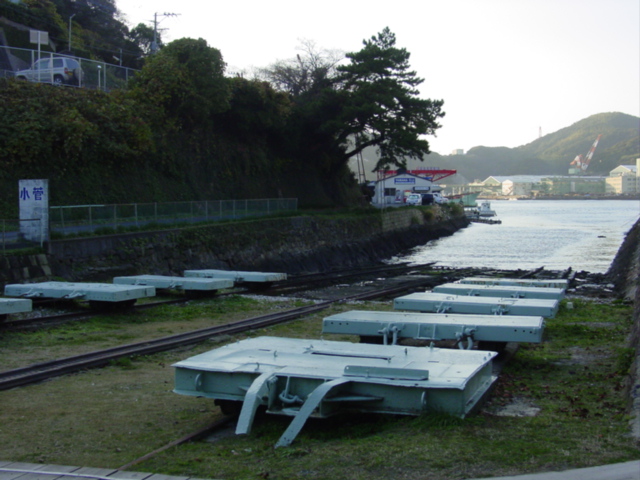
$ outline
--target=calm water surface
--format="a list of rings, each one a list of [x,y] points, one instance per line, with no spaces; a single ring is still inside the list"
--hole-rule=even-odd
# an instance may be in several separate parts
[[[635,200],[520,200],[516,201],[494,201],[490,204],[503,224],[491,225],[474,223],[449,237],[439,239],[413,249],[408,254],[390,259],[390,263],[405,262],[420,264],[435,262],[438,266],[457,267],[485,267],[501,269],[533,269],[541,267],[550,270],[563,270],[569,268],[597,273],[606,273],[626,234],[638,219],[640,215],[640,202]]]

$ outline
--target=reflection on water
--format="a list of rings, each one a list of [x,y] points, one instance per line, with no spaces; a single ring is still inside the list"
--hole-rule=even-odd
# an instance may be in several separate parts
[[[485,267],[501,269],[535,269],[543,266],[549,270],[564,270],[570,267],[578,271],[583,270],[595,273],[606,273],[626,234],[637,220],[640,214],[640,202],[635,200],[522,200],[518,201],[494,201],[490,204],[503,224],[491,225],[474,223],[449,237],[439,239],[413,249],[405,255],[392,258],[390,262],[408,262],[418,264],[434,262],[439,266],[456,267]]]

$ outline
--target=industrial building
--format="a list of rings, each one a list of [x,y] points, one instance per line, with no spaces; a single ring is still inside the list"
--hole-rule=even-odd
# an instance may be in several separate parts
[[[635,194],[640,192],[640,179],[638,175],[640,160],[639,158],[635,165],[621,165],[610,171],[609,176],[579,175],[564,175],[560,176],[540,175],[491,176],[483,181],[469,184],[472,189],[481,191],[484,196],[522,196],[583,194],[596,195],[612,194],[621,195]]]
[[[443,188],[434,182],[455,174],[456,170],[430,169],[425,170],[412,170],[408,171],[404,170],[379,172],[379,179],[375,182],[372,200],[372,204],[377,205],[381,205],[404,204],[406,196],[412,193],[428,193],[441,192]]]
[[[605,181],[605,185],[606,193],[613,194],[632,194],[640,192],[640,176],[637,175],[640,170],[640,159],[636,159],[636,165],[621,165],[612,170]]]

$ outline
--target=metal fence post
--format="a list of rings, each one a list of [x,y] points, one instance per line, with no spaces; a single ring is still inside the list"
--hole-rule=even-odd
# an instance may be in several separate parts
[[[243,218],[251,215],[260,216],[290,210],[296,211],[298,207],[298,199],[294,198],[264,198],[266,199],[217,200],[218,208],[213,203],[210,209],[208,200],[204,201],[204,215],[207,220],[221,220],[225,218]],[[66,228],[64,216],[65,210],[74,209],[70,218],[70,227],[76,225],[84,229],[88,226],[91,232],[102,224],[108,226],[109,220],[107,210],[112,207],[112,224],[115,231],[119,228],[118,203],[109,205],[82,205],[50,207],[52,231],[64,232]],[[121,204],[125,209],[133,206],[133,212],[126,210],[123,214],[122,220],[124,225],[134,220],[136,226],[154,222],[160,222],[160,214],[166,219],[184,220],[183,213],[192,222],[202,218],[202,210],[201,201],[188,201],[189,213],[181,208],[188,202],[176,202],[160,203],[160,208],[157,201],[153,203],[153,212],[147,213],[146,207],[141,214],[137,203],[127,204]],[[3,231],[1,240],[5,249],[7,243],[6,222],[2,226]],[[97,225],[93,225],[93,208],[97,208]],[[83,217],[80,211],[85,208],[89,209],[87,216]],[[54,220],[56,211],[59,211],[59,220]],[[45,231],[42,232],[42,238],[44,238]],[[143,204],[144,207],[152,204]],[[217,211],[219,217],[215,217]],[[240,205],[244,201],[244,206]]]

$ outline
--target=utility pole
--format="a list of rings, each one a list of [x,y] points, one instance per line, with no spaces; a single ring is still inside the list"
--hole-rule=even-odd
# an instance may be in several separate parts
[[[151,46],[151,52],[152,54],[156,53],[159,49],[157,39],[158,25],[159,21],[158,20],[158,16],[163,17],[177,16],[180,14],[170,13],[162,13],[160,14],[156,12],[154,15],[154,21],[153,40]]]

